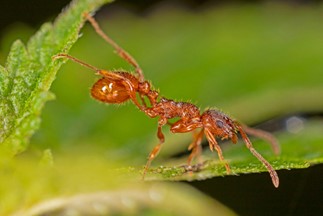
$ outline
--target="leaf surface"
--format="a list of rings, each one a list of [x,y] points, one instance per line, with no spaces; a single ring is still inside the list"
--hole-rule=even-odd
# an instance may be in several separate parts
[[[0,130],[0,142],[1,148],[13,155],[21,152],[25,150],[33,133],[39,128],[40,122],[40,114],[45,102],[55,97],[49,90],[58,70],[63,62],[53,62],[51,57],[62,52],[68,52],[79,36],[79,31],[85,21],[82,15],[85,12],[92,12],[110,0],[94,0],[78,1],[74,0],[62,13],[53,24],[49,23],[43,24],[40,29],[35,35],[31,37],[26,46],[19,40],[15,41],[12,46],[6,62],[5,67],[0,66]]]

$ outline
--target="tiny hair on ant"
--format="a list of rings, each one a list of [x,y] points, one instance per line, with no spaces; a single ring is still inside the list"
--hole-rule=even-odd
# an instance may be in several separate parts
[[[93,27],[97,34],[113,47],[118,55],[127,62],[134,67],[134,73],[127,71],[120,70],[114,71],[99,69],[65,53],[61,53],[53,56],[54,60],[61,58],[69,59],[92,70],[102,78],[96,81],[91,89],[91,94],[93,98],[104,103],[115,104],[120,104],[130,100],[141,111],[150,118],[158,118],[157,135],[159,142],[152,150],[148,156],[147,162],[144,168],[142,178],[144,179],[151,163],[158,154],[165,141],[165,137],[162,131],[163,126],[169,124],[171,133],[182,133],[193,132],[193,140],[188,148],[191,152],[187,161],[189,167],[192,160],[200,155],[202,150],[201,144],[204,136],[206,137],[211,151],[216,151],[220,160],[224,165],[227,173],[231,174],[231,168],[224,158],[220,147],[216,138],[231,140],[233,143],[237,143],[239,133],[248,150],[265,166],[269,173],[273,184],[277,188],[279,185],[279,178],[276,171],[271,165],[253,146],[247,134],[264,139],[271,144],[274,153],[279,154],[280,150],[278,142],[271,133],[258,129],[251,128],[238,122],[222,112],[215,109],[209,109],[203,112],[195,105],[191,103],[177,101],[160,96],[158,91],[152,89],[151,83],[145,79],[142,69],[134,58],[102,31],[96,20],[87,13],[82,15]],[[170,124],[169,120],[177,118],[175,122]]]

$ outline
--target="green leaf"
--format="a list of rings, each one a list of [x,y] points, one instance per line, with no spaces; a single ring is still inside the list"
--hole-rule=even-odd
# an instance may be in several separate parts
[[[323,7],[296,10],[276,5],[267,7],[246,5],[238,8],[227,7],[211,9],[195,15],[178,9],[157,11],[145,21],[127,12],[100,23],[105,32],[136,58],[143,69],[146,77],[163,96],[180,101],[191,101],[203,109],[208,106],[217,106],[243,123],[250,124],[264,121],[276,116],[282,116],[299,112],[322,112],[323,108],[322,100],[318,100],[323,92],[323,78],[321,74],[323,49],[317,49],[322,45],[323,32],[322,23],[318,22]],[[64,68],[55,87],[58,97],[56,103],[51,105],[46,116],[46,125],[41,132],[44,137],[53,137],[51,145],[55,147],[62,147],[63,143],[70,146],[82,144],[92,146],[101,146],[112,159],[126,161],[131,165],[142,167],[149,152],[158,142],[156,135],[156,119],[151,119],[140,112],[130,103],[120,106],[106,105],[98,103],[89,97],[89,88],[93,83],[93,72],[83,68],[71,61]],[[276,133],[283,149],[279,157],[274,156],[267,144],[259,140],[253,140],[254,147],[277,169],[305,168],[311,164],[322,163],[322,150],[319,145],[322,139],[319,125],[314,126],[309,122],[304,125],[304,130],[295,135],[285,130]],[[84,28],[84,37],[78,43],[72,55],[100,68],[110,69],[123,67],[128,70],[132,70],[130,66],[113,53],[113,49],[106,43],[91,29]],[[186,164],[186,157],[177,161],[172,161],[169,156],[184,152],[191,141],[191,134],[171,134],[166,125],[164,129],[166,141],[158,157],[152,163],[152,178],[165,179],[180,179],[184,169],[175,167]],[[266,171],[262,164],[247,150],[245,146],[228,143],[223,149],[224,156],[231,166],[234,174],[258,172]],[[206,149],[202,159],[208,160],[202,172],[197,173],[192,179],[199,179],[221,175],[226,175],[223,165],[218,163],[217,154]],[[71,91],[66,92],[65,85],[68,85]],[[191,178],[185,174],[182,179]]]
[[[244,123],[260,122],[271,118],[296,112],[322,112],[323,103],[319,99],[323,92],[321,70],[323,66],[321,45],[323,36],[320,19],[322,7],[314,8],[295,8],[253,5],[237,7],[223,7],[192,14],[178,9],[156,11],[144,20],[126,12],[110,17],[106,22],[99,20],[104,30],[123,47],[135,57],[144,70],[145,75],[160,92],[162,96],[183,101],[192,101],[203,109],[208,106],[218,106],[227,113],[231,113]],[[44,113],[42,128],[32,142],[37,151],[40,146],[53,149],[54,161],[50,151],[43,151],[41,166],[34,166],[39,164],[39,158],[18,157],[19,162],[2,165],[0,192],[0,210],[6,213],[18,208],[27,209],[33,204],[45,199],[78,194],[85,194],[122,188],[130,182],[139,185],[138,181],[148,153],[158,141],[156,134],[156,119],[150,119],[138,110],[130,103],[120,106],[104,105],[95,101],[89,97],[89,88],[94,82],[93,73],[72,62],[65,65],[53,89],[58,98],[54,103],[48,104]],[[294,134],[284,129],[275,133],[281,144],[282,154],[274,157],[268,144],[259,140],[252,139],[255,148],[277,169],[305,168],[313,164],[322,163],[322,121],[304,121],[304,129]],[[191,134],[170,134],[166,126],[164,129],[166,141],[160,154],[153,162],[146,179],[171,180],[197,180],[226,175],[224,165],[220,164],[216,152],[212,153],[206,148],[202,155],[202,161],[206,161],[200,172],[187,173],[181,166],[186,164],[187,156],[177,159],[170,157],[184,152],[191,140]],[[123,67],[127,70],[131,68],[113,53],[111,47],[107,44],[89,27],[84,29],[82,40],[79,40],[74,49],[72,55],[100,68],[110,69]],[[267,171],[262,165],[241,142],[236,145],[229,143],[223,144],[223,155],[232,167],[233,175]],[[8,71],[1,67],[1,83],[7,82]],[[184,195],[177,199],[185,201],[187,193],[177,190]],[[65,39],[60,46],[69,46],[69,41]],[[63,48],[52,53],[68,51]],[[4,90],[7,85],[1,85],[1,94]],[[74,196],[64,201],[73,201]],[[35,44],[42,41],[34,40]]]
[[[138,213],[134,215],[163,215],[173,212],[171,215],[196,215],[196,211],[201,211],[205,215],[212,215],[217,212],[221,215],[235,215],[232,211],[216,201],[184,184],[150,183],[142,181],[138,173],[133,174],[134,167],[128,167],[124,164],[118,164],[113,160],[104,156],[99,154],[102,150],[85,149],[75,148],[74,150],[56,155],[54,167],[51,163],[52,157],[50,152],[46,149],[40,164],[36,157],[17,157],[9,163],[1,163],[0,182],[0,215],[21,215],[25,216],[30,215],[64,215],[63,212],[76,212],[80,215],[107,215],[107,212],[113,212],[117,215],[129,215],[128,212]],[[150,214],[142,214],[146,212]]]
[[[45,201],[23,212],[19,215],[29,216],[38,215],[64,215],[68,212],[72,212],[76,215],[144,215],[148,216],[163,215],[186,215],[190,216],[201,215],[216,215],[231,216],[236,214],[218,202],[206,196],[186,185],[182,184],[173,185],[164,183],[154,183],[152,184],[139,184],[134,187],[124,187],[126,188],[110,191],[103,191],[95,193],[88,193],[80,194],[70,197],[59,197],[51,200]]]
[[[30,138],[39,127],[40,123],[40,114],[45,102],[51,99],[55,96],[48,91],[55,77],[57,71],[64,62],[53,62],[51,57],[56,54],[69,51],[78,38],[79,30],[82,26],[85,20],[81,15],[85,12],[92,12],[102,5],[111,0],[92,0],[80,1],[74,0],[70,5],[56,20],[54,24],[48,23],[44,24],[40,29],[28,42],[26,46],[19,40],[13,43],[5,67],[0,67],[0,132],[0,142],[1,148],[13,155],[25,150],[28,144]]]
[[[321,123],[317,121],[309,121],[304,124],[305,129],[296,134],[286,132],[278,136],[281,146],[281,154],[276,156],[272,153],[268,144],[260,140],[255,140],[253,144],[260,154],[261,153],[276,170],[287,169],[292,169],[307,168],[312,165],[323,163],[323,155],[322,144],[323,140],[322,133],[323,127]],[[176,160],[164,159],[164,164],[166,165],[157,168],[151,169],[148,179],[161,180],[201,180],[218,176],[226,176],[227,174],[224,165],[219,162],[216,152],[210,152],[209,150],[205,150],[202,156],[204,163],[200,166],[198,171],[194,172],[187,172],[184,168],[179,166],[181,164],[185,164],[186,157]],[[232,143],[225,143],[223,155],[228,161],[231,167],[232,175],[237,175],[241,174],[265,172],[267,171],[263,165],[254,157],[242,143],[235,147]]]

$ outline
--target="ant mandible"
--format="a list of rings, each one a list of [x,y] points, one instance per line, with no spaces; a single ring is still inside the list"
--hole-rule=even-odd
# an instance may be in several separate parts
[[[221,162],[224,163],[227,173],[232,173],[229,164],[225,161],[220,147],[216,140],[217,137],[223,139],[229,139],[236,144],[239,132],[246,146],[255,157],[265,166],[269,173],[275,187],[279,187],[279,179],[277,174],[273,167],[256,151],[246,133],[267,140],[272,146],[274,153],[278,154],[280,152],[278,143],[274,136],[267,132],[257,129],[250,128],[239,123],[220,111],[212,109],[208,109],[201,114],[199,108],[193,104],[186,102],[179,102],[161,97],[157,91],[151,89],[151,84],[145,80],[142,70],[134,58],[103,32],[93,17],[86,13],[83,15],[91,24],[97,33],[114,48],[118,55],[130,64],[135,68],[135,75],[127,71],[111,71],[99,69],[67,54],[56,54],[52,59],[66,58],[71,60],[95,71],[97,75],[103,76],[93,86],[91,90],[91,95],[96,99],[102,102],[119,104],[130,100],[143,112],[151,118],[159,117],[158,124],[157,135],[159,142],[150,153],[143,173],[143,179],[149,168],[152,161],[158,154],[165,140],[162,128],[164,125],[169,124],[171,133],[185,133],[194,131],[200,128],[201,130],[194,134],[193,142],[187,148],[192,151],[188,158],[188,165],[190,165],[192,160],[201,153],[201,144],[204,134],[208,141],[211,152],[215,149]],[[180,119],[171,124],[169,120],[175,118]],[[145,102],[145,98],[149,100],[149,105]],[[140,102],[138,101],[137,95],[139,96]]]

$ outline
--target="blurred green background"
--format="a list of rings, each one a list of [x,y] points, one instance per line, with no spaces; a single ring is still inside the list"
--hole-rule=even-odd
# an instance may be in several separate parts
[[[265,2],[225,4],[197,3],[193,1],[174,4],[161,2],[139,7],[132,4],[108,6],[100,11],[96,17],[105,31],[120,45],[135,57],[144,71],[146,77],[161,94],[167,98],[191,102],[197,105],[203,110],[208,107],[220,109],[244,123],[251,125],[267,122],[265,126],[283,140],[288,137],[289,142],[282,143],[290,147],[295,142],[305,146],[310,142],[322,142],[323,80],[323,6],[319,4],[282,4]],[[43,150],[50,148],[54,155],[67,154],[72,151],[86,153],[94,151],[95,155],[131,166],[141,167],[144,163],[148,153],[156,143],[156,119],[150,119],[129,103],[121,105],[106,105],[93,100],[89,94],[90,88],[97,79],[93,72],[74,63],[69,62],[62,67],[52,87],[57,99],[47,103],[42,114],[42,127],[32,138],[29,152],[25,153],[40,155]],[[295,215],[300,214],[314,215],[323,209],[318,202],[322,200],[322,165],[304,170],[284,171],[279,172],[282,184],[278,191],[268,184],[267,174],[246,175],[238,178],[234,176],[190,183],[197,188],[222,202],[240,215]],[[88,24],[81,30],[82,36],[73,48],[70,54],[98,68],[132,70],[130,66],[113,53],[113,49],[98,36]],[[6,32],[1,34],[1,45],[0,60],[2,64],[11,44],[18,36],[26,41],[36,30],[26,24],[16,24],[6,28]],[[170,134],[165,126],[166,143],[160,158],[184,154],[191,136],[183,134],[175,135]],[[287,120],[293,116],[300,121],[290,129]],[[161,159],[157,158],[153,165],[159,165]]]

